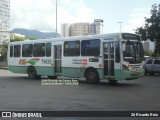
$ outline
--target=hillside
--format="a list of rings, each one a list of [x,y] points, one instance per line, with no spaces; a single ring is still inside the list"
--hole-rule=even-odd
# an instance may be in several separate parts
[[[18,33],[24,35],[25,35],[26,38],[35,38],[39,39],[50,38],[54,38],[56,35],[56,33],[54,32],[41,32],[37,30],[31,30],[25,29],[17,28],[15,29],[11,32]],[[57,34],[57,38],[58,37],[61,35],[59,34]]]

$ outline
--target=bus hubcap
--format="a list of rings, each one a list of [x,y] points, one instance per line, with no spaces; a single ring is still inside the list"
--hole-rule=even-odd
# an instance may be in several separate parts
[[[95,77],[95,73],[93,72],[92,71],[89,75],[89,79],[93,80]]]

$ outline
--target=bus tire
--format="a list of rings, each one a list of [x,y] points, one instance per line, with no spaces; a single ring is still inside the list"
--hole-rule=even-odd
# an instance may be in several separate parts
[[[98,73],[95,69],[91,68],[86,71],[86,75],[84,76],[86,76],[86,80],[88,83],[97,84],[99,83],[99,77]]]
[[[50,79],[55,79],[59,76],[46,76]]]
[[[37,79],[38,76],[35,68],[31,66],[32,67],[29,67],[27,71],[28,75],[29,78],[32,79]]]

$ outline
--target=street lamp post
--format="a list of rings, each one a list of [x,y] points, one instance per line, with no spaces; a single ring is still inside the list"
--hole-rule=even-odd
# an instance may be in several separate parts
[[[120,24],[120,36],[122,39],[121,30],[121,24],[124,22],[116,22]],[[122,70],[122,62],[120,62],[120,69]],[[122,49],[122,44],[120,44],[120,49]],[[120,75],[122,79],[122,72],[120,72]],[[122,52],[119,54],[124,54]],[[122,60],[120,57],[120,61]]]
[[[57,0],[56,1],[56,38],[57,36]]]
[[[121,32],[121,24],[124,22],[118,22],[120,25],[120,34]]]

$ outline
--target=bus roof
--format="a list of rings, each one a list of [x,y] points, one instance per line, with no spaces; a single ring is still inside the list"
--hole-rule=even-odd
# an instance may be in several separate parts
[[[80,40],[95,39],[102,38],[115,37],[120,38],[121,36],[120,35],[122,34],[118,33],[112,33],[108,34],[103,34],[89,35],[77,36],[65,37],[51,38],[47,39],[43,39],[29,40],[14,42],[9,43],[12,45],[13,44],[21,44],[32,43],[47,42],[61,41],[65,41]],[[124,34],[130,34],[134,35],[136,34],[128,33],[121,33]]]

